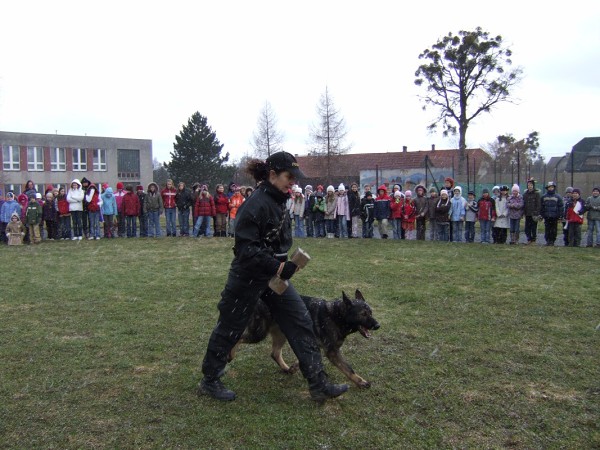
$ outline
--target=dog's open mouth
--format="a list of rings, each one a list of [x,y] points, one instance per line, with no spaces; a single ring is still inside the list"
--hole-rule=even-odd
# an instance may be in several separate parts
[[[359,326],[359,331],[362,336],[368,339],[369,337],[370,339],[371,335],[370,330],[363,326]]]

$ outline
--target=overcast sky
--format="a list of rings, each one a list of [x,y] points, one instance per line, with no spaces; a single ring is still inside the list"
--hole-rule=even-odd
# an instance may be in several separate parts
[[[540,149],[546,158],[565,154],[583,137],[600,136],[600,1],[573,1],[554,4],[540,1],[462,2],[435,1],[402,3],[398,1],[188,1],[19,1],[0,3],[0,130],[152,139],[155,159],[169,161],[175,136],[196,110],[205,116],[226,150],[236,160],[251,151],[250,143],[262,107],[269,100],[285,137],[284,148],[292,153],[306,154],[310,126],[317,121],[316,106],[326,87],[346,121],[353,153],[400,151],[405,144],[409,150],[456,148],[458,139],[428,134],[426,127],[433,114],[422,110],[414,80],[420,53],[448,33],[481,27],[492,35],[501,35],[513,52],[513,63],[524,68],[524,80],[514,92],[515,104],[501,103],[492,113],[472,122],[466,137],[468,147],[484,147],[501,134],[512,133],[518,140],[532,131],[540,132]]]

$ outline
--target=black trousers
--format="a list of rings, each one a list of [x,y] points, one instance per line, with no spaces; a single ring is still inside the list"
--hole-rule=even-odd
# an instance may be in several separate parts
[[[202,366],[203,375],[208,378],[218,378],[223,374],[229,353],[242,336],[259,298],[265,302],[288,341],[299,362],[300,369],[305,378],[314,380],[323,370],[322,360],[319,346],[313,331],[312,319],[304,303],[291,283],[285,292],[281,295],[275,294],[267,285],[269,281],[259,281],[242,278],[235,271],[230,270],[226,285],[221,294],[222,298],[218,305],[220,314],[216,326],[211,334]]]
[[[533,216],[525,216],[525,233],[528,241],[531,242],[535,242],[537,238],[537,222],[534,218]]]
[[[553,244],[556,240],[557,236],[558,218],[545,218],[545,241],[549,244]]]

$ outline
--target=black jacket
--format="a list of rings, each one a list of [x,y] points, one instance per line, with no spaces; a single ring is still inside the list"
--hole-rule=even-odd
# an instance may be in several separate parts
[[[182,211],[188,209],[194,205],[194,201],[192,193],[189,189],[184,187],[184,190],[177,189],[177,192],[175,198],[176,205],[178,210]]]
[[[260,280],[267,280],[277,273],[281,261],[274,256],[278,254],[287,254],[292,245],[292,238],[290,216],[286,212],[286,202],[289,197],[288,193],[283,193],[268,182],[263,182],[256,190],[239,208],[236,216],[235,231],[234,259],[231,266],[231,270],[244,278]]]

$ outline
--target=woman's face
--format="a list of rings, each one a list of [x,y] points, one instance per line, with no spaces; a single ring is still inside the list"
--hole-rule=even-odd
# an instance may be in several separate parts
[[[288,193],[292,188],[296,181],[296,178],[290,172],[286,171],[276,174],[275,171],[271,170],[269,176],[269,182],[283,193]]]

